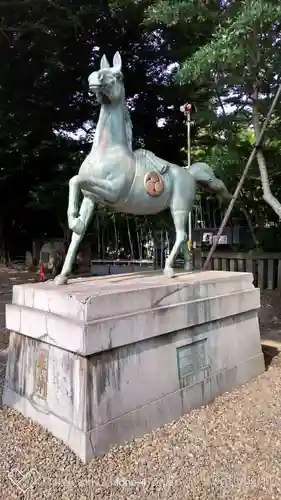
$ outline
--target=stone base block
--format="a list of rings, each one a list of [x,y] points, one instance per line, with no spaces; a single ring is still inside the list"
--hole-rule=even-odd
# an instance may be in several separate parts
[[[122,443],[178,418],[187,412],[211,401],[217,396],[238,387],[264,371],[257,314],[260,303],[259,290],[252,287],[252,274],[208,271],[188,274],[183,272],[171,280],[153,271],[118,276],[73,280],[67,286],[55,287],[51,282],[14,286],[13,301],[6,309],[6,323],[11,332],[4,398],[4,403],[44,426],[65,443],[85,462],[109,450],[112,445]]]

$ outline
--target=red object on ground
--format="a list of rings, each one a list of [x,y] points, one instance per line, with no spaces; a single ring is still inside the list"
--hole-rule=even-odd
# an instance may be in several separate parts
[[[44,281],[45,277],[44,270],[44,265],[42,264],[40,264],[40,270],[39,279],[40,281]]]

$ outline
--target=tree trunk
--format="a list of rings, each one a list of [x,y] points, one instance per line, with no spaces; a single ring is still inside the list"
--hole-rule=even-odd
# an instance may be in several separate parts
[[[3,227],[3,223],[1,219],[0,226],[0,261],[1,263],[5,263],[5,247],[6,247],[4,234]]]
[[[37,238],[32,241],[32,253],[33,265],[36,266],[39,264],[40,258],[40,254],[41,248],[43,244],[43,240],[38,238]]]
[[[281,218],[281,204],[273,195],[271,191],[270,186],[265,158],[262,149],[258,149],[256,155],[259,168],[262,186],[263,192],[263,197],[266,203],[272,208],[279,218]],[[253,124],[254,128],[255,140],[257,141],[260,134],[260,128],[258,106],[258,93],[256,89],[252,97],[253,99]]]

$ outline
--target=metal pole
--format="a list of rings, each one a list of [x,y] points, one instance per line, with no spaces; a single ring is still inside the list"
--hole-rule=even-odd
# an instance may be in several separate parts
[[[193,268],[192,247],[192,212],[191,209],[188,215],[188,239],[187,243],[188,253],[188,259],[186,264],[187,270],[192,270]],[[190,135],[191,129],[191,114],[188,110],[187,113],[187,119],[186,123],[187,127],[187,167],[190,168],[191,164],[191,133]]]
[[[191,209],[188,215],[188,239],[187,243],[188,253],[188,268],[191,272],[193,268],[192,249],[192,216]],[[187,131],[187,167],[189,168],[191,164],[191,151],[190,130],[190,112],[188,112],[187,115],[186,125]]]
[[[185,270],[188,271],[192,271],[194,266],[193,263],[192,235],[192,212],[190,211],[188,215],[188,238],[187,245],[184,245],[183,252],[184,250]],[[195,111],[195,106],[191,104],[186,103],[180,107],[180,111],[183,112],[186,118],[187,138],[187,167],[184,168],[190,168],[191,164],[191,139],[190,135],[191,125],[191,113]]]
[[[281,94],[281,83],[276,94],[262,127],[260,134],[252,151],[239,182],[237,186],[234,194],[230,202],[227,210],[218,232],[215,240],[209,252],[206,260],[203,266],[203,270],[208,269],[209,264],[214,253],[218,242],[220,238],[227,223],[233,208],[247,175],[249,169],[256,155],[258,149],[260,145],[269,122],[271,116],[275,108]]]
[[[188,168],[191,166],[191,139],[190,135],[191,121],[190,113],[188,113],[187,118],[187,142],[188,148],[187,152]],[[191,243],[192,239],[192,215],[190,210],[189,215],[189,240]]]

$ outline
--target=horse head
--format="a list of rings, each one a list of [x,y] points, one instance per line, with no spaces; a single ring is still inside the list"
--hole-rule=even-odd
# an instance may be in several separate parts
[[[88,79],[90,92],[91,91],[95,93],[98,101],[102,104],[106,104],[119,105],[125,98],[125,93],[123,81],[122,66],[122,60],[119,52],[116,52],[113,59],[113,65],[111,68],[105,55],[103,55],[100,64],[100,69],[91,73]]]

